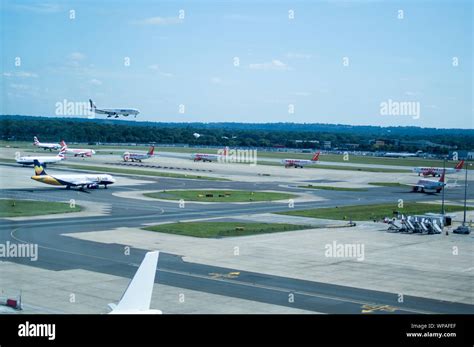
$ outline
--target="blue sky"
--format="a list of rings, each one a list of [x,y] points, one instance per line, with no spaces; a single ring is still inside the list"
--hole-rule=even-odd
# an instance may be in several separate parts
[[[342,0],[308,1],[64,1],[56,2],[3,0],[1,9],[2,99],[1,114],[55,115],[55,104],[64,100],[82,102],[92,98],[99,107],[139,107],[141,120],[186,122],[190,121],[287,122],[333,123],[375,125],[407,125],[454,128],[473,128],[472,53],[473,40],[472,33],[473,10],[471,1],[352,1]],[[400,102],[417,102],[420,107],[419,118],[408,115],[381,115],[380,104],[389,100]],[[21,57],[21,66],[15,66],[15,57]],[[178,111],[181,104],[185,106],[183,114]],[[344,57],[348,58],[349,66],[344,66]],[[235,56],[240,66],[233,65]],[[71,9],[76,17],[70,20]],[[128,56],[130,65],[123,64]],[[458,64],[453,66],[454,56]]]

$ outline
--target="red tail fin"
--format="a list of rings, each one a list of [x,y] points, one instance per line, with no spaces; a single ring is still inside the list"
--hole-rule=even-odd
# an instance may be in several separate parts
[[[224,149],[223,155],[226,156],[228,155],[229,148],[227,145]]]
[[[455,167],[455,169],[459,170],[462,169],[462,168],[464,164],[464,160],[461,160]]]
[[[440,182],[444,183],[445,181],[445,170],[443,170],[443,172],[439,180],[439,182]]]
[[[318,161],[319,159],[320,151],[316,152],[318,153],[315,153],[311,160],[312,161]]]
[[[153,155],[154,153],[154,148],[156,147],[152,146],[151,145],[150,151],[149,149],[148,155]]]
[[[60,143],[61,147],[66,147],[67,149],[67,146],[64,140],[60,140],[62,141]]]

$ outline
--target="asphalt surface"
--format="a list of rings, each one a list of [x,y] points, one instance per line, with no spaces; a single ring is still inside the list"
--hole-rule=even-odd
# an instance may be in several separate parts
[[[139,227],[146,223],[152,223],[208,217],[237,217],[243,214],[282,211],[289,209],[286,203],[226,204],[222,203],[209,205],[187,203],[184,210],[175,203],[132,199],[113,196],[114,192],[131,190],[190,189],[231,189],[276,190],[291,192],[303,192],[296,188],[281,188],[283,182],[273,183],[212,182],[206,181],[158,178],[146,178],[148,184],[129,186],[112,186],[108,189],[90,190],[85,192],[41,185],[36,189],[4,189],[0,191],[0,198],[38,199],[50,201],[87,200],[111,205],[110,214],[96,217],[69,217],[59,219],[12,221],[0,218],[0,242],[21,242],[38,244],[40,257],[35,263],[23,258],[11,258],[10,261],[51,270],[83,269],[101,273],[131,278],[147,250],[131,249],[130,255],[124,255],[124,245],[100,243],[63,236],[70,233],[105,230],[120,227]],[[156,281],[162,284],[204,292],[325,313],[359,313],[363,312],[400,314],[407,313],[474,313],[474,306],[465,304],[415,297],[405,297],[403,304],[397,304],[397,294],[294,279],[187,262],[176,255],[163,253],[160,257]],[[294,209],[391,202],[403,195],[405,201],[429,200],[429,195],[408,193],[405,188],[372,188],[365,192],[351,192],[318,190],[317,195],[329,200],[297,203]],[[461,193],[446,190],[446,199],[459,198]],[[290,303],[288,297],[290,293],[294,295],[294,302]],[[237,277],[230,276],[231,272],[240,272]],[[305,193],[316,194],[314,190],[304,190]]]

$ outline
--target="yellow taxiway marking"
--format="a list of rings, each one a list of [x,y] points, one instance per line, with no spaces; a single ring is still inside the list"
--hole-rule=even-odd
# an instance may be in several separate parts
[[[371,313],[375,311],[382,311],[389,312],[393,312],[397,310],[397,308],[387,305],[374,305],[366,304],[362,306],[362,313]]]
[[[227,274],[215,273],[209,273],[209,277],[210,276],[215,279],[220,278],[235,278],[239,276],[240,274],[240,272],[231,272]]]

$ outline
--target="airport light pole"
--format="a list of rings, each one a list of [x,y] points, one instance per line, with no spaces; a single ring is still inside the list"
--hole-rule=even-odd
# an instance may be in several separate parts
[[[441,213],[444,217],[445,211],[444,205],[445,199],[445,182],[443,182],[442,193],[442,200]],[[446,156],[444,156],[443,165],[443,169],[444,181],[446,181],[446,177],[445,173],[446,167]]]
[[[468,170],[468,166],[472,166],[472,164],[466,164],[465,171],[465,183],[464,202],[464,207],[463,220],[462,225],[455,229],[454,231],[455,233],[468,234],[470,233],[470,229],[468,225],[466,223],[467,203],[467,188]]]

